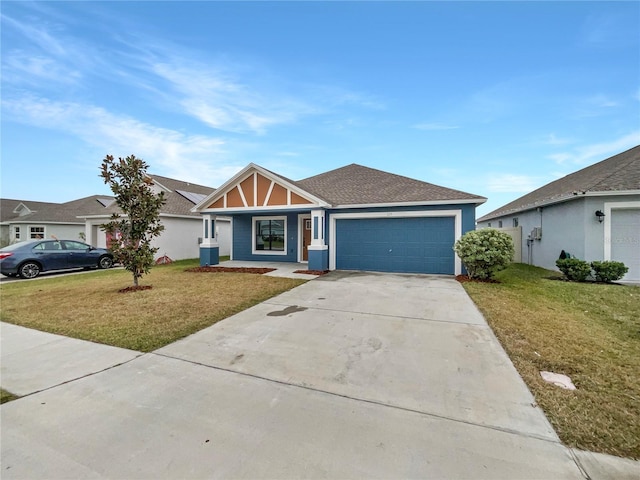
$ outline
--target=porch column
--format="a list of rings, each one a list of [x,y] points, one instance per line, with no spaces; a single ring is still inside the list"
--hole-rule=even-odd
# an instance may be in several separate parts
[[[311,243],[308,248],[308,270],[328,270],[329,266],[328,246],[325,241],[325,224],[325,210],[311,210],[311,225],[312,229],[311,234]]]
[[[215,233],[216,232],[215,227],[216,216],[211,214],[203,214],[203,233],[202,242],[200,245],[200,265],[203,266],[215,265],[219,263],[219,245]]]

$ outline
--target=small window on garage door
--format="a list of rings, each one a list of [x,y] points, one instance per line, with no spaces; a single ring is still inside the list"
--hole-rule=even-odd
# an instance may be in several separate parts
[[[30,227],[30,239],[41,239],[45,237],[45,228],[40,226],[32,226],[34,227]]]

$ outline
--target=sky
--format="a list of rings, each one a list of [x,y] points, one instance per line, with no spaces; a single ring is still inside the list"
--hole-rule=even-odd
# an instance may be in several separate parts
[[[1,1],[1,198],[62,202],[110,191],[98,174],[105,155],[142,157],[150,167],[147,172],[217,188],[251,162],[296,180],[355,163],[489,198],[476,212],[479,217],[544,184],[640,144],[640,2],[295,2],[115,1],[107,2]]]

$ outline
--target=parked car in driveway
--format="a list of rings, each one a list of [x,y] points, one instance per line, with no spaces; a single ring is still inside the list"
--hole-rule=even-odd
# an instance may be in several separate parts
[[[0,249],[0,273],[10,277],[18,276],[29,279],[37,277],[43,271],[83,268],[96,268],[107,269],[113,265],[113,256],[108,250],[101,248],[95,248],[85,243],[74,240],[62,240],[52,239],[50,240],[36,240],[17,243]]]

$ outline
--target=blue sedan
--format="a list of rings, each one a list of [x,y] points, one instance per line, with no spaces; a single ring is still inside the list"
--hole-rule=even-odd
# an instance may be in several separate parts
[[[42,271],[84,268],[98,268],[107,269],[113,265],[113,256],[108,250],[101,248],[95,248],[85,243],[73,240],[53,240],[38,240],[21,242],[0,249],[0,273],[8,277],[18,276],[29,279],[37,277]]]

